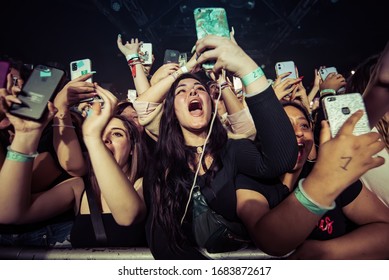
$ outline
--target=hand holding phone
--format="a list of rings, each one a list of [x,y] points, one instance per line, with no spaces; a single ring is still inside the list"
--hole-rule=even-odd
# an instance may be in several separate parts
[[[197,37],[199,40],[210,34],[223,37],[230,38],[230,34],[228,25],[226,12],[224,8],[195,8],[194,11],[194,15],[196,27]],[[214,61],[212,62],[203,63],[202,67],[206,70],[212,69],[215,63]]]
[[[92,72],[92,64],[90,59],[83,59],[79,60],[70,62],[70,68],[71,80],[73,80],[81,76]],[[90,78],[86,81],[92,83],[92,78]]]
[[[337,69],[334,67],[324,67],[319,69],[319,74],[323,82],[326,80],[329,75],[333,73],[334,74],[338,74]],[[337,93],[341,93],[345,92],[345,87],[343,86],[337,90]]]
[[[299,78],[298,77],[294,61],[284,61],[280,62],[277,62],[275,65],[275,70],[277,77],[287,73],[291,73],[280,80],[282,81],[288,78],[295,79]]]
[[[322,104],[324,112],[325,118],[328,120],[332,137],[336,136],[339,130],[347,119],[354,113],[359,110],[363,110],[364,114],[360,120],[356,123],[353,133],[355,135],[359,135],[370,132],[370,127],[369,122],[364,104],[361,93],[351,93],[349,94],[340,95],[332,96],[325,96],[322,100]]]
[[[36,120],[40,119],[47,108],[47,104],[54,96],[65,75],[64,71],[59,69],[42,65],[37,65],[28,79],[21,91],[18,97],[22,104],[17,104],[13,103],[10,109],[10,113],[21,117]]]

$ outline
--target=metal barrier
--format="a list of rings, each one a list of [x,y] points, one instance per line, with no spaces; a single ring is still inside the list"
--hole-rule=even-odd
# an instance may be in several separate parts
[[[83,249],[69,248],[52,248],[20,247],[0,247],[0,259],[7,260],[13,260],[17,259],[22,260],[152,260],[154,259],[149,249],[150,248],[87,248]],[[268,255],[258,249],[252,248],[254,249],[243,249],[238,251],[223,253],[211,254],[204,252],[203,253],[211,259],[222,259],[226,260],[247,259],[280,259],[280,258]]]

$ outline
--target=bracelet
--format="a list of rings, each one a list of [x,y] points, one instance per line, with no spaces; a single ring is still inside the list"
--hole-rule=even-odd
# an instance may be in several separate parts
[[[139,59],[139,54],[135,54],[137,53],[133,54],[130,54],[126,55],[126,60],[129,61],[135,59]]]
[[[329,210],[335,209],[336,205],[335,201],[330,205],[332,206],[325,206],[321,205],[315,201],[307,194],[306,193],[303,188],[302,183],[305,179],[301,179],[298,184],[298,187],[294,190],[294,194],[297,199],[306,209],[315,214],[320,216],[322,215]]]
[[[259,67],[250,73],[246,75],[242,78],[241,79],[242,83],[244,86],[248,86],[250,84],[263,76],[264,76],[264,72],[262,71],[261,67]]]
[[[224,88],[231,86],[227,83],[229,82],[224,82],[220,84],[220,86],[221,90],[226,89]]]
[[[327,93],[329,93],[335,95],[336,93],[337,92],[333,89],[324,89],[320,91],[320,97]]]
[[[189,72],[187,67],[185,66],[187,65],[184,65],[180,68],[183,74],[186,73],[188,73]]]
[[[15,151],[10,148],[10,146],[8,146],[7,149],[8,150],[7,152],[6,159],[19,162],[30,162],[34,160],[38,155],[38,153],[37,152],[32,154],[26,154]]]
[[[52,124],[52,127],[58,127],[71,128],[75,128],[75,126],[71,125],[66,125],[56,124]]]
[[[180,74],[176,71],[171,74],[171,75],[175,81],[179,76]]]

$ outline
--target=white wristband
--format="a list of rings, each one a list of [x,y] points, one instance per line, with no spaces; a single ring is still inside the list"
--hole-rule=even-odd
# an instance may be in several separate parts
[[[189,72],[185,64],[184,66],[183,66],[180,68],[183,74],[186,73],[188,73]]]
[[[131,60],[135,58],[139,58],[139,54],[135,53],[134,54],[130,54],[126,55],[126,59],[127,61]]]

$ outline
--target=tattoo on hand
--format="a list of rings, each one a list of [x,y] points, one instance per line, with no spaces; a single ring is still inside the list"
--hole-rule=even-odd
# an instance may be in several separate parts
[[[346,160],[345,164],[343,165],[345,166],[341,166],[341,168],[347,171],[347,167],[350,162],[351,162],[352,158],[353,157],[341,157],[342,160]]]

